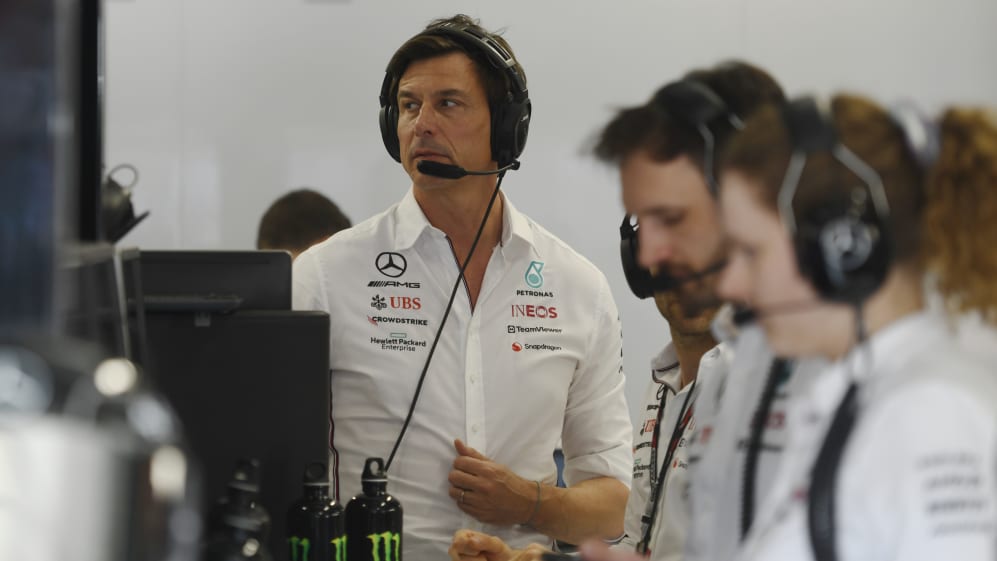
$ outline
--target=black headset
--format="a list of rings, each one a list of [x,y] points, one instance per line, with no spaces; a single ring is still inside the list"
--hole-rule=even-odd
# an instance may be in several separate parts
[[[803,98],[785,105],[783,119],[791,138],[793,151],[778,198],[780,215],[794,239],[800,269],[813,283],[823,298],[858,306],[882,285],[894,257],[889,225],[889,205],[881,179],[873,169],[839,142],[834,126],[812,98]],[[835,494],[842,456],[859,415],[859,385],[853,381],[839,403],[812,468],[807,508],[808,530],[814,558],[818,561],[837,561]],[[865,183],[864,189],[853,189],[849,200],[798,223],[792,209],[792,201],[808,155],[819,151],[827,152]],[[937,156],[939,143],[936,129],[932,135],[931,124],[919,118],[907,108],[893,110],[891,117],[903,133],[911,154],[925,170]]]
[[[719,95],[706,85],[696,80],[683,79],[665,85],[655,93],[649,105],[697,132],[703,137],[704,149],[702,172],[711,194],[715,197],[718,190],[716,175],[716,140],[744,127],[743,122],[727,105]],[[654,283],[650,271],[640,266],[638,260],[639,244],[636,225],[632,216],[626,214],[620,227],[621,244],[620,249],[623,268],[630,289],[640,299],[652,297],[654,293]]]
[[[504,48],[490,36],[475,28],[452,23],[444,23],[421,32],[420,35],[442,35],[450,38],[464,47],[484,54],[490,64],[507,77],[510,88],[503,100],[491,109],[491,143],[492,157],[500,167],[514,162],[520,155],[525,147],[531,115],[531,104],[524,78],[516,68],[516,60],[508,50]],[[397,127],[399,114],[396,100],[391,98],[392,83],[401,77],[386,72],[379,96],[380,102],[379,123],[383,142],[389,154],[397,161],[401,161]]]
[[[821,298],[831,301],[859,305],[875,292],[885,280],[893,259],[893,246],[889,223],[889,204],[882,181],[876,171],[840,142],[832,124],[813,98],[800,98],[783,105],[782,117],[790,138],[792,154],[778,194],[778,207],[780,218],[792,237],[800,271],[815,287]],[[860,179],[864,185],[854,187],[840,199],[810,210],[802,218],[795,215],[793,204],[801,176],[809,156],[820,152],[827,153]]]

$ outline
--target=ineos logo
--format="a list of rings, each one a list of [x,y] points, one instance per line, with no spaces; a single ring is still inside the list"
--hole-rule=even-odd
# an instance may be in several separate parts
[[[397,278],[403,275],[407,268],[407,260],[403,255],[393,252],[382,252],[376,257],[375,264],[378,271],[384,275],[393,278]]]

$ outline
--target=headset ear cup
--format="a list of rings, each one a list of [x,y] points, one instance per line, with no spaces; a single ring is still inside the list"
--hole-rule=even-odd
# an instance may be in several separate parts
[[[510,137],[513,141],[512,152],[514,159],[519,158],[525,148],[526,143],[528,136],[529,126],[531,118],[532,109],[530,100],[527,99],[522,102],[512,104],[511,109],[514,116],[512,121]]]
[[[508,100],[496,107],[492,122],[492,132],[491,136],[492,156],[499,166],[507,165],[517,159],[522,152],[525,145],[531,113],[530,103],[528,99],[521,102],[516,102]]]
[[[507,103],[502,103],[493,109],[494,113],[492,116],[491,127],[491,152],[492,158],[500,167],[510,160],[509,137],[507,120],[508,118]]]
[[[379,124],[383,143],[388,152],[396,162],[401,162],[399,142],[397,131],[398,116],[396,106],[389,105],[381,107],[379,114]]]
[[[881,287],[887,276],[892,258],[887,226],[875,220],[868,221],[849,215],[839,215],[821,222],[806,225],[798,232],[796,240],[797,259],[801,274],[810,281],[823,299],[836,302],[855,304],[865,301]],[[865,219],[873,219],[867,215]]]
[[[639,242],[635,232],[631,230],[631,232],[622,236],[620,244],[621,262],[627,283],[634,295],[640,299],[645,299],[653,296],[652,278],[650,272],[638,264]]]

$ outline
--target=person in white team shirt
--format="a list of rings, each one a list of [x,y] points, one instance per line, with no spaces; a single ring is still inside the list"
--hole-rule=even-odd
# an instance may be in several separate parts
[[[773,351],[782,356],[823,357],[832,363],[812,376],[808,390],[793,395],[787,411],[788,438],[775,483],[735,559],[769,561],[994,560],[997,556],[997,366],[967,354],[955,337],[950,319],[924,306],[924,274],[930,270],[950,312],[976,311],[990,322],[997,322],[997,295],[992,280],[997,270],[996,236],[997,125],[981,111],[953,109],[933,123],[906,109],[892,114],[861,97],[836,96],[826,114],[810,99],[759,112],[730,144],[723,163],[721,210],[734,249],[720,285],[721,294],[753,306]]]
[[[714,117],[704,124],[720,149],[741,120],[762,104],[783,101],[782,89],[765,71],[744,62],[731,62],[689,73],[681,80],[663,86],[646,104],[621,110],[602,130],[594,151],[598,158],[619,168],[624,206],[628,214],[624,223],[624,268],[634,293],[642,299],[654,295],[656,306],[668,322],[672,340],[651,362],[651,374],[634,431],[633,481],[624,524],[627,535],[612,550],[597,554],[621,558],[650,556],[657,561],[681,559],[689,526],[688,479],[690,467],[689,442],[698,422],[698,388],[720,385],[730,360],[726,345],[716,346],[710,326],[720,304],[715,289],[717,274],[693,274],[715,269],[724,259],[726,248],[711,180],[715,171],[704,169],[714,157],[697,125],[689,116],[710,109]],[[450,557],[455,560],[485,557],[490,561],[538,559],[543,551],[540,547],[517,552],[493,538],[464,530],[456,535]]]
[[[700,388],[722,384],[730,358],[726,344],[718,347],[709,327],[720,305],[715,288],[717,274],[701,274],[715,269],[725,258],[726,246],[717,208],[711,163],[742,119],[764,104],[783,101],[783,92],[775,80],[762,69],[737,60],[689,73],[681,80],[664,86],[645,105],[621,111],[604,129],[595,150],[600,159],[619,166],[624,207],[636,220],[640,251],[639,262],[658,277],[673,279],[672,286],[658,287],[654,295],[659,310],[668,321],[672,342],[652,362],[652,374],[634,433],[634,477],[625,521],[626,537],[613,549],[648,554],[655,560],[681,559],[689,529],[689,480],[694,458],[690,457],[689,443],[698,423]],[[709,108],[713,118],[703,123],[715,143],[712,150],[706,146],[702,130],[689,116]],[[637,289],[638,296],[647,296],[649,291]]]
[[[294,299],[296,308],[325,310],[331,315],[331,461],[342,503],[359,491],[361,470],[367,456],[388,458],[405,420],[425,361],[453,292],[454,299],[406,433],[388,470],[388,490],[404,507],[403,551],[408,559],[443,559],[456,529],[474,528],[498,535],[514,544],[619,537],[630,482],[631,424],[625,400],[619,315],[606,279],[594,265],[514,207],[503,194],[487,207],[496,188],[496,175],[441,178],[419,171],[420,160],[483,171],[514,163],[524,143],[530,108],[522,70],[504,39],[485,30],[465,15],[434,22],[403,45],[391,59],[382,91],[381,130],[389,153],[401,162],[413,185],[398,204],[304,252],[294,263]],[[551,453],[561,438],[568,489],[555,488],[556,469]],[[459,272],[486,213],[480,240],[458,286]]]

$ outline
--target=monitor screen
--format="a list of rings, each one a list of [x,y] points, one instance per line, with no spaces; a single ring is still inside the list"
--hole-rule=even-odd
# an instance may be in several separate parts
[[[223,312],[238,309],[269,310],[289,310],[291,306],[291,255],[284,251],[152,251],[142,250],[139,255],[143,301],[147,312],[194,311]]]
[[[148,371],[159,392],[170,401],[180,420],[189,444],[203,471],[203,515],[226,491],[226,485],[239,458],[257,458],[262,470],[260,498],[271,517],[270,550],[278,559],[283,553],[285,517],[288,506],[302,494],[302,475],[308,462],[329,460],[329,316],[321,312],[253,310],[220,314],[148,313],[145,320],[148,343]]]
[[[291,255],[281,251],[122,251],[122,269],[129,302],[133,339],[139,343],[138,359],[160,393],[167,398],[178,415],[191,448],[202,467],[204,483],[203,513],[206,517],[212,504],[225,494],[227,483],[239,459],[259,459],[261,466],[260,500],[271,516],[270,550],[278,559],[283,554],[285,514],[289,505],[302,494],[302,474],[309,461],[329,461],[329,389],[330,317],[323,312],[291,311]]]

